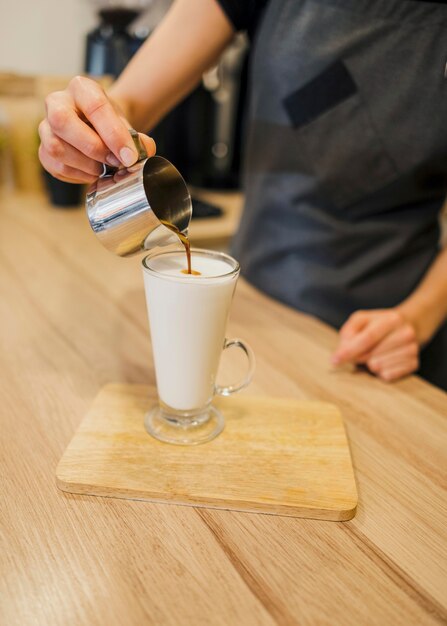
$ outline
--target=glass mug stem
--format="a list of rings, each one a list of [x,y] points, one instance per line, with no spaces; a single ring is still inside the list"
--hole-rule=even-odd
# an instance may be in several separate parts
[[[240,339],[235,338],[230,340],[225,339],[223,350],[234,347],[240,348],[246,355],[248,362],[248,371],[245,377],[241,382],[226,386],[215,385],[215,394],[223,396],[228,396],[241,390],[247,386],[251,381],[254,373],[255,365],[255,359],[253,350],[244,342]]]

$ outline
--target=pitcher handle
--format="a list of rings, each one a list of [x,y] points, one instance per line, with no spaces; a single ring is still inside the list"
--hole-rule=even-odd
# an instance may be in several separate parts
[[[138,158],[137,163],[138,163],[148,158],[147,152],[144,146],[141,142],[138,132],[132,128],[129,128],[129,132],[132,138],[138,153]],[[103,163],[103,170],[100,176],[102,178],[113,175],[117,172],[119,168]]]

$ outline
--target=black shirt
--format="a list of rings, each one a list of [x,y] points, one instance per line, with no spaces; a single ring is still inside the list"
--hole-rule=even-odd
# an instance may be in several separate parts
[[[218,0],[219,3],[230,21],[234,27],[236,31],[247,31],[250,38],[252,37],[256,28],[260,16],[268,1],[269,0]]]
[[[234,27],[236,31],[246,31],[251,39],[257,26],[260,17],[269,0],[218,0],[219,3],[230,21]],[[414,2],[427,2],[435,4],[447,4],[447,0],[407,0],[411,5]]]

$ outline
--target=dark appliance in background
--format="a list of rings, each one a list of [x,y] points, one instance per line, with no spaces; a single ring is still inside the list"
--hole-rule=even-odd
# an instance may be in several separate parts
[[[129,32],[128,27],[141,15],[145,6],[137,3],[130,6],[104,2],[97,2],[100,24],[87,35],[85,61],[84,68],[87,73],[93,76],[111,75],[116,78],[122,71],[130,59],[146,39],[148,32],[136,33]]]
[[[200,85],[180,103],[150,132],[157,144],[157,152],[172,161],[190,185],[218,189],[237,189],[240,185],[241,156],[244,132],[244,113],[247,91],[248,44],[244,36],[238,35],[222,55],[217,66],[203,75]],[[129,28],[151,2],[147,0],[93,0],[101,23],[87,35],[86,48],[85,71],[95,77],[107,74],[117,77],[130,59],[146,39],[147,34],[133,33]]]
[[[218,65],[203,75],[200,85],[162,120],[151,132],[157,144],[157,151],[173,162],[190,184],[201,187],[224,189],[235,189],[240,187],[241,156],[244,134],[244,115],[247,93],[248,44],[244,36],[237,36],[220,58]]]

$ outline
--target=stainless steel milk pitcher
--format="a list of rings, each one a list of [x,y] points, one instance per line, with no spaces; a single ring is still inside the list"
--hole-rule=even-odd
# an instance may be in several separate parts
[[[119,169],[104,165],[104,172],[88,190],[86,200],[87,215],[92,229],[106,248],[119,256],[127,256],[162,245],[178,242],[178,236],[165,225],[169,225],[186,235],[192,213],[192,202],[186,183],[176,168],[167,160],[158,156],[148,158],[136,132],[131,129],[130,132],[138,151],[139,159],[134,165],[128,168]]]

